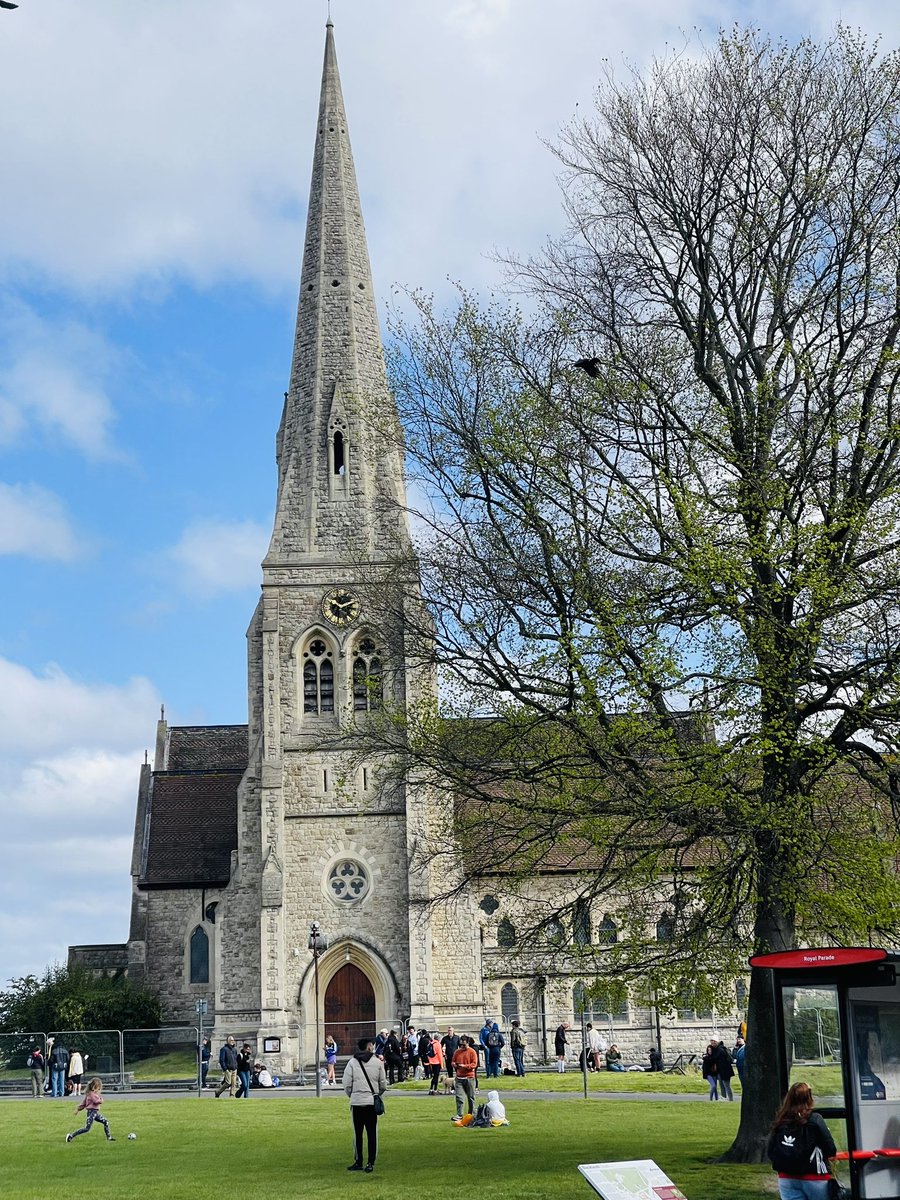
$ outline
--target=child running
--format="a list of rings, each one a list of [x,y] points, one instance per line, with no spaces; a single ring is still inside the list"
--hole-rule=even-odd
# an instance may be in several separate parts
[[[94,1077],[90,1082],[81,1103],[76,1107],[76,1113],[86,1109],[86,1123],[84,1127],[66,1135],[66,1143],[70,1143],[77,1136],[88,1133],[95,1120],[104,1127],[107,1141],[113,1141],[108,1122],[99,1110],[102,1103],[102,1079]]]

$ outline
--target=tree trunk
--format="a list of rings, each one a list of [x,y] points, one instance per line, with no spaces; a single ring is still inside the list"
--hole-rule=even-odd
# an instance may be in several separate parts
[[[779,1054],[773,976],[770,970],[752,968],[748,1008],[744,1082],[742,1090],[741,1119],[735,1140],[719,1161],[725,1162],[758,1163],[765,1160],[765,1147],[771,1123],[782,1099],[778,1066]],[[760,894],[766,898],[758,906],[754,932],[754,945],[757,952],[771,952],[793,948],[795,934],[793,915],[785,910],[777,900],[780,890],[774,877],[777,867],[770,859],[763,871]]]

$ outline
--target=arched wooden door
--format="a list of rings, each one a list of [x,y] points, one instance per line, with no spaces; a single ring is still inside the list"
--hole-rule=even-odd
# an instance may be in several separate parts
[[[332,978],[327,987],[324,1004],[324,1035],[331,1034],[338,1044],[341,1054],[353,1054],[359,1037],[375,1037],[375,998],[373,988],[366,975],[352,963],[345,963]]]

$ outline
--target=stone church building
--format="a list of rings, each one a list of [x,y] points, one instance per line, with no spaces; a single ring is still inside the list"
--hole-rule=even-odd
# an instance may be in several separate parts
[[[283,1071],[312,1062],[319,1024],[342,1043],[409,1018],[428,1029],[452,1023],[475,1032],[484,1016],[521,1019],[532,1032],[532,1054],[541,1055],[558,1022],[575,1020],[581,982],[565,970],[517,977],[503,972],[514,919],[492,885],[438,908],[409,903],[428,894],[429,881],[411,855],[416,831],[426,819],[415,796],[381,786],[376,768],[328,745],[384,697],[403,706],[427,688],[404,657],[402,618],[381,615],[367,581],[410,534],[397,524],[404,497],[403,457],[396,410],[388,390],[364,226],[331,25],[328,21],[290,381],[276,442],[277,502],[271,542],[262,566],[261,595],[248,629],[248,724],[239,726],[171,727],[160,719],[153,761],[141,769],[132,865],[133,903],[127,947],[72,947],[70,962],[126,961],[128,975],[159,993],[169,1021],[194,1025],[197,1000],[208,1000],[206,1023],[218,1038],[239,1031]],[[644,1062],[661,1015],[622,1004],[613,1013],[594,1013],[616,1039]],[[662,1018],[669,1049],[698,1049],[713,1027],[711,1014],[682,1012],[680,1023]],[[615,930],[603,913],[587,913],[573,936],[615,938]],[[309,931],[317,921],[328,943],[314,964]],[[574,883],[562,878],[538,885],[567,891]],[[734,1029],[734,1014],[721,1019],[724,1037]]]

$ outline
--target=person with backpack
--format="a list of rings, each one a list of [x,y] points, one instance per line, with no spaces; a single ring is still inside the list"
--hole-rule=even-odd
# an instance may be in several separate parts
[[[521,1027],[519,1019],[514,1019],[511,1024],[510,1040],[516,1076],[524,1077],[525,1073],[524,1062],[524,1054],[527,1040],[525,1031]]]
[[[826,1160],[834,1157],[836,1150],[835,1142],[822,1117],[813,1111],[813,1095],[807,1082],[798,1082],[791,1086],[774,1120],[767,1144],[767,1154],[778,1176],[779,1194],[782,1200],[829,1200],[832,1178]]]
[[[506,1043],[496,1022],[486,1021],[481,1033],[481,1041],[484,1048],[485,1058],[485,1072],[486,1078],[500,1078],[501,1052]]]

